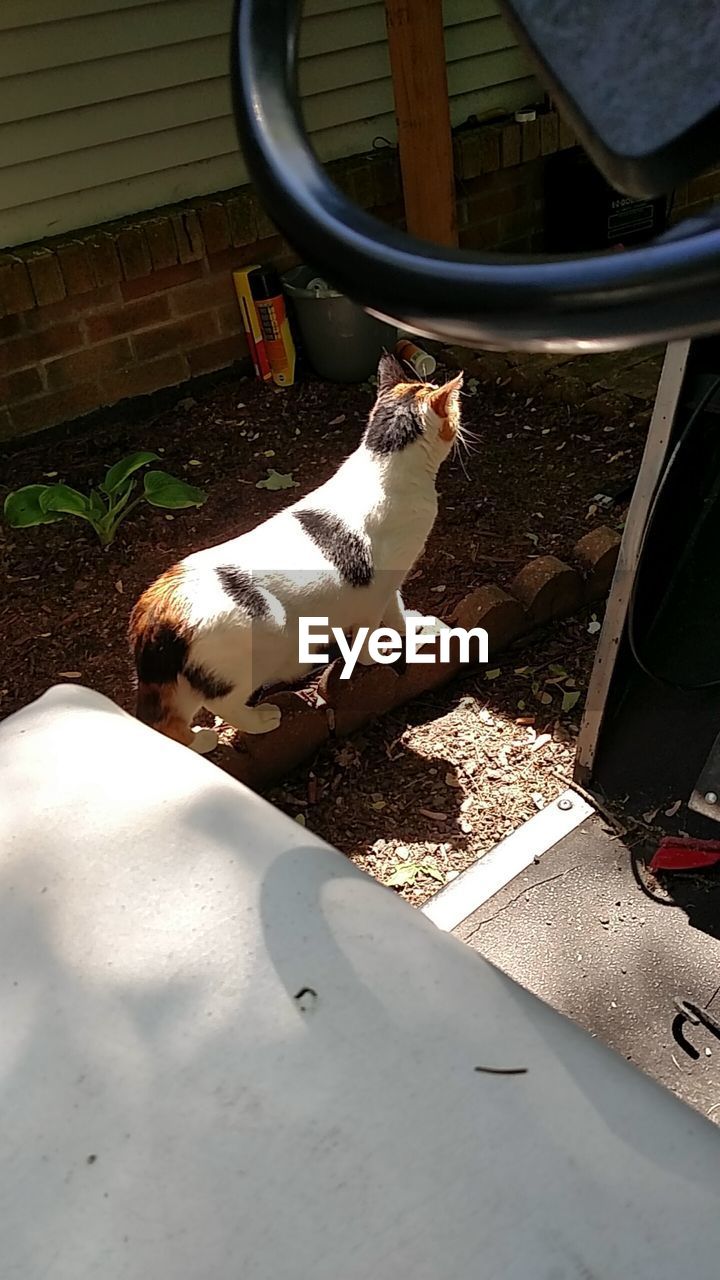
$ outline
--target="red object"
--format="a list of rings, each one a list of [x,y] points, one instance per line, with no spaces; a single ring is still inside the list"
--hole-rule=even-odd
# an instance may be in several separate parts
[[[720,840],[697,840],[686,837],[668,836],[661,841],[649,865],[650,871],[685,871],[708,868],[720,863]]]

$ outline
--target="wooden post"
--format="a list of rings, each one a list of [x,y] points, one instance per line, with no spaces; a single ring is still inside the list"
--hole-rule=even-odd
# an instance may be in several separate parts
[[[419,237],[443,245],[457,245],[457,233],[453,157],[443,25],[442,0],[385,0],[386,18],[397,122],[400,165],[408,230]]]

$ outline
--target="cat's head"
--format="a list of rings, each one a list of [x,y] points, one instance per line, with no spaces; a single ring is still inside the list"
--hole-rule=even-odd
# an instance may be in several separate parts
[[[381,357],[377,376],[378,392],[364,436],[365,446],[374,454],[387,456],[412,450],[413,455],[418,454],[436,471],[455,444],[460,428],[460,392],[463,380],[462,372],[440,387],[414,380],[395,356],[386,354]]]

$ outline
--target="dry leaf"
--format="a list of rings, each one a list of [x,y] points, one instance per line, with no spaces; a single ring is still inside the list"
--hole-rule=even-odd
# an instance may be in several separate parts
[[[59,678],[73,679],[77,679],[81,678],[82,674],[80,671],[62,671],[57,674]]]
[[[448,787],[461,790],[462,784],[454,774],[447,772],[444,778],[444,782]]]
[[[298,483],[294,479],[292,473],[279,473],[272,469],[268,469],[268,474],[266,479],[257,482],[255,487],[272,491],[284,490],[293,487],[298,487]]]
[[[553,740],[550,733],[541,733],[531,745],[530,749],[533,753],[539,751]]]

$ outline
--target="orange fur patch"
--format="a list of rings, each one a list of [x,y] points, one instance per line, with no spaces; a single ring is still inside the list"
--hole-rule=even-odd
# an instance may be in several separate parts
[[[183,564],[177,564],[166,571],[149,586],[136,603],[131,614],[129,624],[129,640],[134,646],[143,641],[150,631],[163,624],[173,627],[180,634],[187,634],[188,612],[188,605],[182,589],[186,573]]]
[[[447,442],[454,440],[457,434],[458,426],[458,410],[457,397],[462,381],[462,374],[441,387],[432,389],[428,395],[428,401],[435,414],[442,420],[439,432],[440,438]]]

